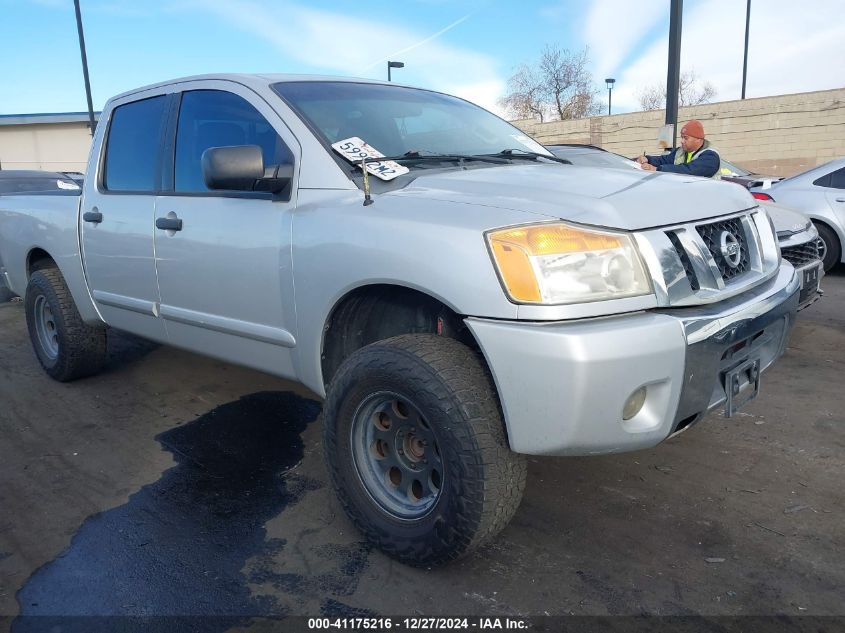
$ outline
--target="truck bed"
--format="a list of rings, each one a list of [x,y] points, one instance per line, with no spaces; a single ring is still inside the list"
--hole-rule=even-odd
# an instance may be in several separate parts
[[[96,311],[88,294],[80,251],[78,220],[81,198],[81,190],[75,191],[70,190],[59,192],[38,192],[26,194],[0,194],[0,253],[4,282],[13,293],[23,296],[26,290],[29,269],[36,263],[39,249],[53,258],[67,281],[80,312],[86,320],[96,318]]]

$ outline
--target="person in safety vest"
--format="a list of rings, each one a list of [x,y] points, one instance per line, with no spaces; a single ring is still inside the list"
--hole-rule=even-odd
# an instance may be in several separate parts
[[[709,141],[704,139],[704,129],[702,123],[697,120],[690,120],[681,128],[681,146],[673,151],[660,156],[640,156],[636,159],[644,170],[666,172],[720,179],[720,157],[718,151]]]

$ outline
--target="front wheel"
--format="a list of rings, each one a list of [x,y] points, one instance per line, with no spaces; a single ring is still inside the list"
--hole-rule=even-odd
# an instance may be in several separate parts
[[[509,522],[521,501],[526,475],[526,460],[509,449],[497,400],[490,377],[477,354],[459,342],[434,335],[403,335],[372,344],[353,353],[341,366],[330,387],[324,411],[324,449],[330,475],[346,513],[370,542],[392,557],[414,566],[439,565],[458,558],[495,536]]]
[[[98,373],[107,360],[106,329],[88,326],[82,319],[74,303],[61,272],[56,268],[47,268],[33,272],[26,290],[25,299],[25,312],[29,333],[34,350],[44,370],[54,379],[64,382]]]

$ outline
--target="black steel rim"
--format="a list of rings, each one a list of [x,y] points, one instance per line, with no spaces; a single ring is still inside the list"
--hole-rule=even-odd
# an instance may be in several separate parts
[[[420,411],[410,400],[392,392],[379,392],[369,396],[359,406],[353,416],[350,439],[355,469],[366,492],[383,511],[400,520],[418,520],[431,512],[440,497],[444,479],[444,468],[436,434]]]

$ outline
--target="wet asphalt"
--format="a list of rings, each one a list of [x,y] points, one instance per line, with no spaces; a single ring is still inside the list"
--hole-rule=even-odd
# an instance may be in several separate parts
[[[60,616],[135,616],[142,630],[239,630],[254,618],[293,615],[522,615],[567,614],[845,615],[845,491],[842,486],[845,440],[845,267],[824,279],[826,298],[802,313],[787,355],[763,378],[762,395],[736,419],[713,416],[680,436],[646,452],[588,458],[531,458],[525,499],[512,524],[491,544],[465,560],[441,569],[421,570],[402,566],[370,548],[345,518],[329,486],[320,451],[319,402],[301,386],[117,333],[110,339],[110,365],[102,375],[65,386],[51,381],[40,370],[30,347],[20,303],[0,303],[0,615],[13,631],[48,630],[55,621],[63,631],[115,630],[114,619],[49,619]],[[154,616],[207,616],[163,621]]]

